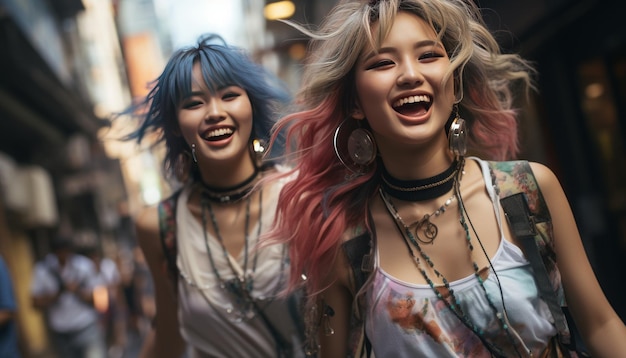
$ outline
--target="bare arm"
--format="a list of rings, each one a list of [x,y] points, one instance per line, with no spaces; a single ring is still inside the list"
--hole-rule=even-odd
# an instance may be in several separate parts
[[[140,352],[138,356],[140,358],[150,358],[155,357],[154,349],[155,347],[155,330],[151,329],[147,334],[144,339],[144,341]]]
[[[551,170],[541,164],[531,163],[532,168],[548,206],[553,222],[555,246],[557,261],[568,305],[579,330],[593,357],[611,357],[626,356],[626,327],[607,300],[598,282],[586,255],[569,203],[557,178]]]
[[[55,303],[58,299],[62,291],[58,290],[57,292],[49,294],[45,294],[35,295],[32,298],[32,304],[34,308],[42,310],[47,308],[51,305]]]
[[[156,306],[156,319],[153,336],[145,341],[142,351],[155,353],[151,357],[162,358],[182,357],[185,347],[185,343],[180,334],[177,313],[176,289],[173,285],[168,274],[164,269],[165,257],[161,246],[157,208],[153,207],[146,210],[137,217],[136,224],[137,238],[145,257],[154,282]]]

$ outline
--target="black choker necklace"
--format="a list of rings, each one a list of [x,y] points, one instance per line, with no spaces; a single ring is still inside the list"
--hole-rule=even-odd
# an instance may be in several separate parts
[[[437,198],[448,192],[453,188],[454,182],[453,178],[455,177],[459,169],[459,161],[454,161],[444,172],[429,178],[413,180],[401,180],[394,177],[383,167],[381,177],[381,187],[388,195],[394,198],[405,201],[423,201]]]
[[[260,171],[255,167],[254,173],[244,181],[234,186],[226,188],[220,188],[209,186],[201,180],[202,190],[208,200],[218,203],[234,203],[244,198],[248,194],[249,194],[254,186],[254,182]]]

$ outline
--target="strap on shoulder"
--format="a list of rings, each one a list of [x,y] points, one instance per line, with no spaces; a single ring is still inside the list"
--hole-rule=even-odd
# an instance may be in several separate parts
[[[566,345],[570,343],[570,335],[566,320],[551,283],[537,240],[538,233],[536,227],[537,222],[551,221],[544,198],[541,193],[531,168],[527,161],[515,161],[513,162],[490,162],[494,179],[500,197],[500,201],[511,229],[522,246],[532,268],[539,293],[547,304],[554,320],[562,342]],[[534,205],[529,205],[529,198],[535,200]],[[553,240],[550,230],[548,239]]]
[[[177,255],[176,232],[176,206],[180,191],[180,190],[169,197],[161,201],[158,205],[158,210],[160,234],[160,238],[166,261],[166,267],[175,283],[178,277],[178,269],[176,263]]]

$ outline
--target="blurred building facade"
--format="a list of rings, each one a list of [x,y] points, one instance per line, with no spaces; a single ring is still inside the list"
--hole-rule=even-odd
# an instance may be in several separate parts
[[[32,268],[35,262],[49,251],[49,239],[59,233],[73,236],[78,244],[90,241],[115,242],[119,235],[120,225],[126,215],[122,208],[127,196],[119,161],[108,157],[97,134],[109,125],[104,114],[114,109],[118,110],[129,101],[124,69],[110,2],[93,0],[0,0],[0,145],[0,251],[5,258],[13,275],[18,305],[18,324],[24,357],[45,355],[49,347],[45,322],[41,314],[31,308],[29,291]]]

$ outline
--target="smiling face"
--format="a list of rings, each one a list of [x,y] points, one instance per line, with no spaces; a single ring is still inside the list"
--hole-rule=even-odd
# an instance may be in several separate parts
[[[253,115],[251,103],[246,91],[242,88],[234,85],[220,88],[213,94],[205,84],[200,66],[196,64],[193,68],[191,93],[181,101],[178,111],[178,121],[181,133],[190,147],[195,143],[196,155],[201,171],[205,164],[211,167],[215,173],[215,165],[232,166],[241,163],[252,164],[248,144],[251,136]]]
[[[444,79],[450,68],[450,61],[444,47],[437,39],[435,31],[422,18],[410,13],[399,11],[387,37],[383,40],[379,49],[365,48],[356,63],[355,74],[357,97],[357,108],[354,118],[366,118],[376,138],[377,144],[382,155],[400,153],[408,148],[422,147],[434,141],[444,144],[445,136],[444,126],[451,112],[454,102],[453,78]],[[376,23],[372,30],[376,31]]]

